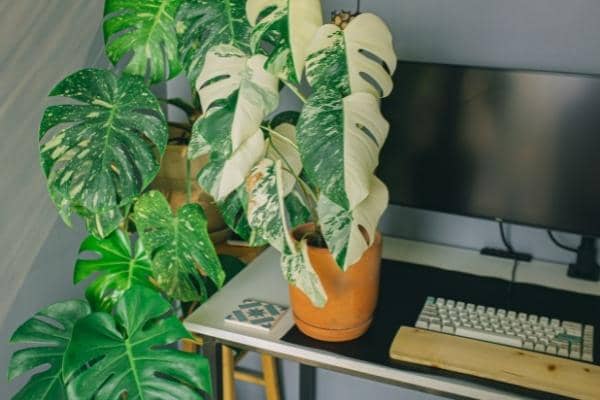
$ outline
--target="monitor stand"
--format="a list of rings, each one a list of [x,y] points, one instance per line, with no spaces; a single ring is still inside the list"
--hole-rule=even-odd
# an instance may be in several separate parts
[[[576,262],[569,265],[568,276],[575,278],[593,281],[600,281],[600,267],[597,263],[596,259],[597,255],[596,244],[595,238],[584,236],[582,236],[581,244],[577,250],[577,255]]]

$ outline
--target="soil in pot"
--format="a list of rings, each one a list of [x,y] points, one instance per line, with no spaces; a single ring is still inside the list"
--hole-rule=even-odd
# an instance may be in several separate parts
[[[382,242],[381,234],[377,232],[375,240],[371,246],[363,255],[359,261],[351,266],[344,272],[337,264],[327,248],[314,246],[321,242],[310,232],[314,232],[314,225],[304,225],[297,228],[294,232],[294,237],[298,240],[306,235],[310,236],[308,251],[311,262],[323,285],[328,297],[328,301],[324,308],[318,308],[314,306],[305,294],[294,286],[289,287],[291,304],[297,326],[304,334],[319,340],[335,342],[346,341],[357,338],[364,334],[371,324],[379,293],[379,284]]]

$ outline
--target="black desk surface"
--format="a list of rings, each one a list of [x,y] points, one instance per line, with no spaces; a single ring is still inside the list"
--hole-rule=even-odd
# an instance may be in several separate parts
[[[427,296],[440,297],[489,306],[588,324],[595,325],[595,356],[596,364],[600,365],[600,297],[552,289],[530,284],[514,283],[511,288],[507,281],[494,278],[489,278],[408,263],[388,260],[382,260],[380,296],[372,325],[365,335],[353,341],[340,343],[331,343],[318,341],[305,336],[295,327],[283,337],[284,341],[304,346],[321,349],[345,356],[394,368],[405,369],[409,366],[399,364],[389,358],[389,348],[400,325],[413,327]],[[428,373],[447,373],[428,369]]]

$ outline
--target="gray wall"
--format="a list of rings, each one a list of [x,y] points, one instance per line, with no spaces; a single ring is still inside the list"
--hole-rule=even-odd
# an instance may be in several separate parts
[[[49,200],[39,165],[37,129],[50,89],[67,74],[81,67],[97,65],[101,59],[102,38],[99,30],[102,18],[103,1],[99,0],[22,0],[16,1],[0,0],[0,142],[0,255],[0,360],[0,399],[9,399],[22,382],[23,378],[9,385],[6,381],[6,369],[10,354],[17,346],[8,345],[8,339],[15,328],[39,309],[51,303],[81,295],[80,290],[72,285],[72,272],[82,234],[82,229],[69,230],[57,218],[57,214]]]

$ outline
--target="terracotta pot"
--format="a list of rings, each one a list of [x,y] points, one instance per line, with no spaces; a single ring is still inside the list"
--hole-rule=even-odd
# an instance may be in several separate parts
[[[150,187],[163,193],[169,202],[171,207],[174,212],[186,203],[186,160],[188,147],[186,145],[173,144],[168,145],[162,160],[160,171]],[[192,180],[191,200],[201,205],[208,219],[208,230],[214,243],[220,243],[225,241],[231,236],[231,232],[228,228],[220,214],[212,197],[200,188],[195,179]],[[199,158],[192,161],[191,166],[191,176],[195,177],[208,161],[208,155]]]
[[[328,297],[328,302],[324,308],[318,308],[313,305],[306,295],[294,286],[289,287],[291,305],[297,326],[304,334],[319,340],[335,342],[352,340],[364,334],[371,324],[379,293],[380,266],[382,246],[381,234],[377,232],[375,241],[358,262],[349,267],[346,272],[342,271],[327,248],[309,247],[308,252],[311,262],[323,285]],[[304,225],[297,228],[293,233],[296,238],[302,237],[304,233],[312,231],[314,225]]]

